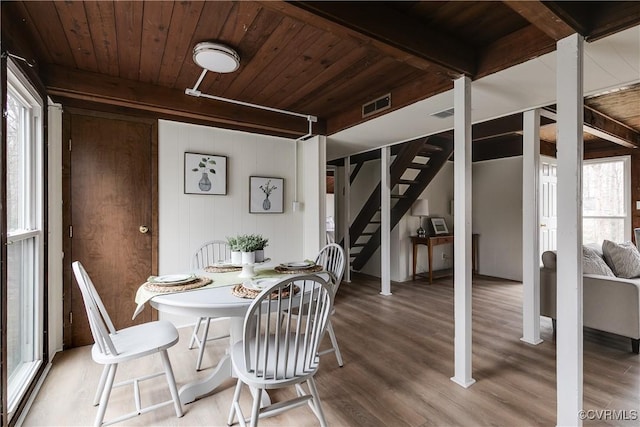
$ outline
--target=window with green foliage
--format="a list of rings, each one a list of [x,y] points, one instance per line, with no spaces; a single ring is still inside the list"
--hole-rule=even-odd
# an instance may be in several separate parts
[[[583,243],[601,243],[604,239],[618,242],[630,240],[630,160],[628,156],[585,161],[583,167]]]

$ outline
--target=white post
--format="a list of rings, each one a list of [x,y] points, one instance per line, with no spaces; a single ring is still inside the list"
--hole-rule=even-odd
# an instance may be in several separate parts
[[[303,142],[301,141],[296,142],[299,146],[300,159],[302,167],[298,168],[298,181],[302,183],[302,216],[304,233],[303,238],[303,257],[314,259],[326,241],[326,153],[326,137],[320,135]]]
[[[540,263],[539,244],[539,166],[540,140],[539,136],[540,122],[540,111],[536,109],[527,111],[523,115],[523,225],[522,233],[523,253],[523,310],[522,314],[523,326],[523,336],[521,340],[530,344],[538,344],[542,342],[540,338],[540,301],[539,288],[540,274],[539,267]]]
[[[381,244],[380,248],[381,262],[381,294],[386,296],[391,295],[391,289],[390,272],[391,268],[390,257],[390,220],[391,214],[390,197],[391,193],[390,182],[390,147],[383,147],[381,150]]]
[[[346,156],[344,162],[344,190],[343,203],[344,207],[343,212],[344,220],[342,221],[343,225],[343,234],[345,258],[345,266],[344,281],[348,283],[351,282],[350,270],[351,268],[350,243],[350,231],[349,231],[351,222],[350,207],[350,180],[351,170],[350,157]]]
[[[466,388],[472,385],[475,381],[472,377],[472,267],[471,257],[472,219],[471,212],[472,204],[471,162],[472,158],[471,145],[471,80],[465,76],[455,80],[454,85],[454,218],[454,310],[455,323],[454,352],[455,373],[451,380]]]
[[[583,149],[583,37],[578,34],[573,34],[557,42],[557,142],[558,178],[557,182],[558,218],[558,229],[562,232],[558,235],[557,250],[557,333],[556,337],[557,426],[582,426],[582,420],[579,414],[583,407],[583,315],[582,311],[583,293],[582,270],[582,171]]]

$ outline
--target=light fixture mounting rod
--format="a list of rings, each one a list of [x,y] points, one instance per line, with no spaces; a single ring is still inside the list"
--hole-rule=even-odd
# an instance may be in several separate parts
[[[189,88],[185,89],[185,94],[196,97],[202,97],[215,100],[258,109],[304,118],[308,121],[309,127],[309,133],[299,139],[305,139],[312,136],[312,123],[319,121],[316,116],[285,110],[251,103],[202,93],[198,88],[202,82],[208,70],[204,68],[196,83],[193,88]]]

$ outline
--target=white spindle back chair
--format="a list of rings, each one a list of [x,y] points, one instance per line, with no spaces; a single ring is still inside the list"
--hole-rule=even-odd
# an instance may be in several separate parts
[[[247,423],[239,404],[239,400],[242,384],[246,384],[255,390],[250,422],[251,426],[256,426],[259,418],[276,415],[284,411],[307,403],[322,425],[326,424],[319,397],[313,377],[319,366],[318,348],[324,333],[332,307],[333,295],[332,285],[315,275],[308,275],[287,278],[262,291],[256,298],[250,307],[245,317],[242,341],[235,344],[231,351],[232,362],[238,378],[229,417],[228,424],[232,425],[236,414],[240,423],[244,427]],[[282,388],[295,385],[298,397],[279,403],[260,409],[262,390]],[[308,392],[301,387],[303,382],[307,382]],[[300,288],[294,296],[294,287]],[[293,312],[301,312],[299,316]]]
[[[330,243],[321,249],[316,258],[316,264],[321,265],[332,275],[333,287],[334,297],[341,283],[345,266],[345,257],[343,248],[335,243]],[[339,366],[343,367],[343,360],[331,322],[329,318],[327,329],[332,344],[331,348],[320,352],[320,356],[334,351]],[[335,314],[335,307],[331,314]]]
[[[95,420],[95,426],[109,425],[128,419],[173,403],[177,417],[182,417],[183,414],[171,365],[168,356],[167,350],[178,342],[178,330],[168,321],[156,321],[133,326],[120,330],[116,330],[94,285],[81,263],[75,260],[72,265],[76,280],[81,291],[90,327],[95,343],[92,349],[92,357],[95,362],[104,365],[103,370],[94,399],[94,405],[100,405]],[[155,354],[160,353],[165,371],[113,384],[118,364],[127,361]],[[136,410],[108,422],[104,422],[105,411],[113,388],[133,384]],[[139,382],[156,377],[165,374],[168,383],[172,399],[167,401],[142,408],[140,399]]]
[[[191,265],[192,269],[201,269],[222,262],[230,260],[231,256],[231,251],[229,246],[226,241],[215,240],[204,243],[194,254]],[[210,318],[200,317],[197,320],[192,333],[188,348],[193,349],[195,343],[199,349],[196,365],[196,370],[200,370],[207,341],[221,339],[230,336],[225,334],[209,338],[208,335],[211,321],[225,320],[229,318]],[[203,323],[204,327],[202,337],[197,336]]]

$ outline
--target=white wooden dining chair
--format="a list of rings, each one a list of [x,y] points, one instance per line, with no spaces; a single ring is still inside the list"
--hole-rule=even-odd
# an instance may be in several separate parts
[[[335,243],[330,243],[321,249],[316,258],[316,264],[323,266],[325,270],[331,273],[333,285],[333,295],[335,296],[341,283],[344,271],[345,263],[345,257],[343,248]],[[334,352],[339,366],[343,367],[343,361],[334,330],[332,326],[330,317],[328,322],[327,329],[332,345],[332,348],[321,351],[319,355],[322,355]],[[331,318],[335,313],[335,308],[332,309]]]
[[[287,278],[276,283],[261,292],[254,300],[245,316],[243,331],[243,339],[232,347],[231,355],[234,371],[238,378],[227,425],[233,425],[236,415],[240,424],[244,427],[247,422],[239,404],[240,395],[243,383],[250,387],[254,396],[250,420],[250,426],[257,426],[259,418],[277,415],[286,410],[296,408],[307,402],[322,426],[326,424],[315,382],[313,377],[319,366],[318,348],[324,334],[333,303],[333,293],[331,285],[315,274]],[[295,386],[297,396],[289,400],[280,402],[261,408],[261,397],[264,390],[284,388]],[[301,316],[293,315],[298,311],[302,312]],[[308,391],[301,385],[307,383]]]
[[[200,269],[225,261],[230,260],[231,255],[231,251],[226,241],[215,240],[204,243],[195,253],[192,259],[192,269]],[[229,318],[200,317],[197,320],[192,333],[188,348],[193,349],[196,344],[199,350],[196,365],[196,370],[200,370],[207,341],[216,340],[229,337],[229,333],[212,337],[208,336],[211,322],[216,321],[225,320]],[[199,330],[204,325],[202,336],[198,336]]]
[[[104,366],[93,403],[99,405],[94,426],[105,426],[131,418],[173,403],[177,417],[182,417],[183,413],[174,377],[167,350],[178,342],[179,337],[177,329],[168,321],[156,321],[116,330],[97,291],[86,271],[79,261],[74,261],[72,266],[75,277],[81,291],[91,330],[95,342],[92,348],[92,357],[95,362]],[[114,380],[119,363],[152,355],[159,352],[165,371],[144,376],[114,384]],[[106,408],[113,388],[133,384],[134,390],[135,411],[106,422],[104,420]],[[164,402],[145,407],[141,406],[139,382],[165,374],[172,399]]]

